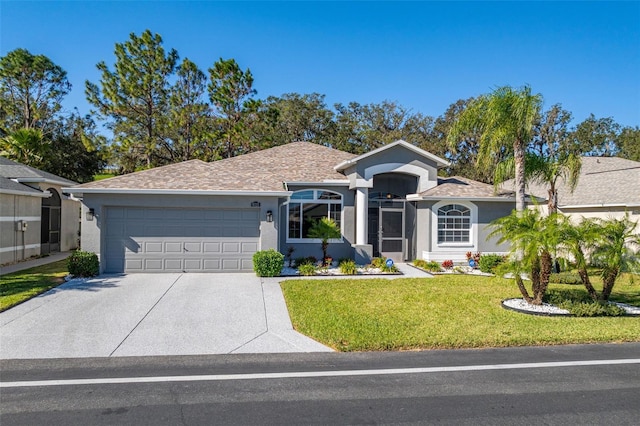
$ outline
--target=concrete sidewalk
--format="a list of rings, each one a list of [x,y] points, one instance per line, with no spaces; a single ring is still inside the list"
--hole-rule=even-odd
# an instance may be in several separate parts
[[[293,329],[278,281],[268,279],[264,280],[252,274],[132,274],[120,276],[104,276],[86,280],[73,280],[0,314],[0,359],[65,358],[127,356],[307,352],[327,352],[331,349],[297,332]]]
[[[50,255],[38,258],[31,259],[8,265],[0,266],[0,275],[3,275],[28,269],[34,267],[44,265],[65,259],[71,255],[71,250],[66,252],[61,252],[51,253]]]

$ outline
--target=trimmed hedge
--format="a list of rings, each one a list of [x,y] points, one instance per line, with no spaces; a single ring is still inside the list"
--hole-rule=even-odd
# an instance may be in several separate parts
[[[284,255],[273,249],[258,251],[253,256],[253,262],[254,270],[259,277],[272,277],[279,276],[284,266]]]
[[[73,252],[67,260],[67,266],[70,274],[75,277],[91,277],[99,275],[99,261],[97,255],[92,252],[78,250]]]
[[[501,255],[493,254],[486,254],[481,256],[479,262],[479,268],[481,272],[488,273],[495,273],[496,268],[505,261],[505,257]]]

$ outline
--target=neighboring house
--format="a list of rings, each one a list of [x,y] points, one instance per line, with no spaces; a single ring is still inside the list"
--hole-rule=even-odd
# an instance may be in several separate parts
[[[79,217],[80,203],[63,195],[62,188],[77,184],[77,183],[43,171],[0,157],[0,264],[13,263],[34,256],[60,251],[68,251],[76,248],[80,226]]]
[[[380,254],[401,261],[417,258],[464,261],[466,252],[506,252],[506,248],[486,239],[488,223],[511,212],[515,205],[513,194],[496,195],[490,185],[458,177],[437,178],[438,168],[448,165],[447,161],[403,141],[398,141],[359,156],[312,143],[297,142],[210,163],[194,160],[151,169],[64,189],[83,200],[82,225],[82,248],[100,254],[102,272],[251,271],[253,252],[271,248],[286,253],[291,246],[295,249],[293,257],[310,256],[321,257],[320,241],[307,237],[310,225],[319,218],[328,217],[336,221],[342,232],[342,238],[330,242],[329,253],[335,258],[351,257],[361,264]]]
[[[558,210],[576,220],[596,217],[604,219],[611,218],[620,218],[628,213],[633,221],[640,221],[640,162],[614,157],[582,157],[582,166],[576,189],[572,192],[564,180],[560,180],[557,185],[558,191]],[[548,197],[548,186],[534,183],[530,183],[527,187],[528,193],[541,199],[541,208],[546,212],[546,201]],[[512,188],[512,181],[506,181],[504,188]],[[635,228],[640,232],[640,226]]]

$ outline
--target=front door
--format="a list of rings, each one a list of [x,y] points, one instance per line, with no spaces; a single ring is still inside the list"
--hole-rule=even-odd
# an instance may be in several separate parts
[[[400,262],[404,261],[404,239],[405,235],[404,222],[404,209],[400,208],[386,208],[382,207],[379,211],[379,240],[380,254],[385,257],[390,258],[396,262]]]

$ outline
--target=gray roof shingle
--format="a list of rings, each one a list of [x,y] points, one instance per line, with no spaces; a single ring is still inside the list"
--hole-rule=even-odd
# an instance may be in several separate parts
[[[422,197],[447,198],[447,197],[462,198],[486,198],[505,199],[512,200],[514,196],[513,192],[500,191],[496,193],[493,186],[488,184],[458,176],[438,178],[438,185],[419,194]]]
[[[0,157],[0,176],[11,179],[43,179],[63,185],[68,186],[75,185],[78,183],[47,172],[43,171],[21,163],[13,161],[4,157]]]
[[[557,184],[558,192],[558,207],[569,206],[628,205],[640,205],[640,162],[614,157],[582,157],[582,167],[578,183],[573,193],[562,179]],[[548,186],[535,183],[529,183],[527,189],[531,194],[544,199],[548,197]],[[513,180],[505,182],[505,188],[513,188]]]
[[[288,144],[231,158],[208,163],[198,160],[192,160],[80,185],[75,189],[154,190],[234,191],[273,192],[284,191],[283,182],[321,182],[329,180],[346,180],[345,176],[334,170],[336,164],[354,157],[355,155],[309,142],[294,142]]]

